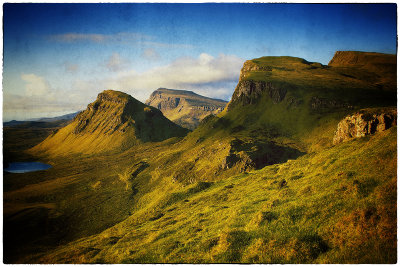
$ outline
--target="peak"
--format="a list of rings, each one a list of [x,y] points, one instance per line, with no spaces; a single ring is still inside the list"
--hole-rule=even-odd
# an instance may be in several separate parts
[[[301,63],[306,64],[309,62],[305,60],[305,59],[297,57],[287,56],[266,56],[262,57],[251,60],[252,62],[261,64],[264,63]]]
[[[112,90],[104,90],[104,91],[98,94],[97,100],[109,100],[107,101],[115,100],[113,101],[129,100],[133,99],[132,96],[129,95],[123,92]]]
[[[184,136],[188,131],[173,123],[163,116],[161,112],[155,108],[146,105],[127,94],[119,91],[107,90],[100,93],[95,101],[89,104],[86,110],[79,113],[71,123],[54,134],[33,149],[38,152],[45,151],[50,154],[67,153],[73,152],[86,154],[110,151],[122,151],[140,143],[149,142],[158,142],[173,137],[177,137]]]
[[[188,95],[197,95],[197,94],[191,91],[186,90],[172,89],[163,88],[159,88],[152,93],[164,93],[171,94]]]
[[[306,67],[312,63],[302,58],[289,56],[264,56],[266,57],[262,57],[250,60],[245,62],[245,65],[255,65],[259,67],[267,66],[272,67],[283,67],[290,66],[294,67],[297,66],[302,67]]]
[[[195,93],[191,91],[163,88],[159,88],[152,93],[146,103],[146,104],[156,108],[162,112],[165,116],[177,124],[189,129],[194,129],[203,118],[211,114],[217,114],[223,110],[227,102],[223,100],[206,97]]]

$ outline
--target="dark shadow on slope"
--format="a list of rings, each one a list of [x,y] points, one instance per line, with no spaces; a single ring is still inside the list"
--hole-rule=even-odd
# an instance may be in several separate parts
[[[226,157],[225,162],[224,168],[228,169],[236,164],[241,164],[243,165],[242,169],[244,170],[253,168],[260,169],[266,166],[276,164],[287,162],[290,159],[295,159],[305,154],[304,152],[288,146],[284,146],[276,143],[272,141],[243,141],[239,139],[236,139],[231,142],[231,147],[230,154]]]

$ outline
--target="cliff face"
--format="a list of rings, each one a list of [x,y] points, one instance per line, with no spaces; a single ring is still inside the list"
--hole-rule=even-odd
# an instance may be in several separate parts
[[[274,86],[271,82],[260,81],[244,80],[239,82],[236,88],[232,97],[232,100],[227,108],[228,110],[234,106],[239,104],[243,105],[252,104],[258,101],[258,99],[263,93],[267,93],[272,100],[274,104],[281,102],[285,97],[287,91],[285,88]]]
[[[150,98],[146,102],[146,104],[158,109],[168,118],[172,121],[183,127],[190,129],[196,128],[202,119],[211,114],[217,114],[223,110],[227,102],[222,100],[209,98],[196,94],[190,91],[178,90],[159,88],[151,94]]]
[[[388,101],[389,97],[385,94],[396,92],[396,56],[387,54],[347,51],[338,51],[327,66],[314,62],[309,62],[303,59],[294,57],[264,57],[246,61],[241,70],[238,84],[227,107],[228,111],[234,107],[258,103],[262,95],[268,96],[274,105],[282,102],[296,106],[303,103],[311,110],[315,112],[326,111],[351,110],[366,104],[366,102],[381,101]],[[363,90],[368,90],[367,96],[360,97]],[[370,106],[369,102],[366,106]]]
[[[373,84],[379,87],[384,90],[389,90],[396,86],[397,64],[397,56],[395,55],[378,53],[367,52],[349,51],[337,51],[332,59],[329,63],[329,67],[344,68],[351,68],[361,70],[368,73],[368,75],[364,75],[364,79]]]
[[[127,94],[118,91],[106,90],[98,95],[97,99],[92,103],[88,105],[87,109],[79,113],[70,124],[49,136],[44,142],[32,149],[33,152],[38,151],[47,151],[45,152],[57,151],[61,153],[68,152],[90,153],[124,149],[141,142],[161,141],[176,136],[181,136],[186,135],[187,131],[165,118],[160,111],[152,107],[147,106]]]
[[[338,67],[362,67],[366,68],[376,66],[376,70],[379,65],[383,70],[384,68],[388,69],[396,66],[396,55],[385,54],[379,53],[370,52],[348,51],[337,51],[332,59],[327,66]]]
[[[333,139],[333,144],[337,144],[343,142],[356,138],[362,137],[384,131],[396,125],[397,125],[397,108],[386,108],[384,109],[369,109],[361,110],[351,115],[347,116],[342,120],[339,123]]]

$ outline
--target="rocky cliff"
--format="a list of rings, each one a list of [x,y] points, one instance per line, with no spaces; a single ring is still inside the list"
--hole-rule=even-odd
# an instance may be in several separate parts
[[[397,108],[376,108],[374,109],[367,109],[361,110],[351,115],[347,116],[342,120],[339,123],[333,139],[333,144],[336,144],[350,140],[350,139],[362,137],[384,131],[396,125],[397,125]]]
[[[339,68],[351,68],[361,70],[368,73],[367,75],[363,75],[363,78],[367,81],[378,86],[383,89],[390,89],[394,86],[396,86],[397,64],[397,55],[369,52],[349,51],[337,51],[332,59],[327,66]],[[354,77],[354,74],[350,74],[350,77]]]
[[[245,106],[249,104],[256,104],[265,95],[264,103],[269,98],[272,105],[280,103],[294,107],[304,104],[313,112],[336,112],[340,110],[350,110],[363,106],[370,106],[372,102],[389,101],[389,94],[396,92],[396,56],[387,54],[347,51],[337,51],[328,66],[315,62],[309,62],[303,59],[294,57],[264,57],[246,61],[241,70],[239,80],[227,109],[229,110],[237,106]],[[360,97],[364,90],[369,90],[367,95]]]
[[[161,141],[176,136],[184,136],[188,131],[173,123],[163,116],[161,112],[155,108],[146,105],[142,103],[125,93],[111,90],[106,90],[98,95],[97,99],[92,103],[88,105],[86,110],[80,112],[70,124],[49,136],[45,141],[32,149],[33,152],[42,151],[49,152],[56,151],[61,153],[66,152],[75,152],[86,153],[103,152],[117,149],[119,150],[128,148],[138,143],[156,141]]]
[[[211,114],[217,114],[223,110],[227,103],[226,101],[205,97],[190,91],[159,88],[151,94],[150,98],[146,102],[146,104],[154,107],[160,110],[168,118],[172,121],[183,127],[190,129],[196,128],[202,119]]]
[[[374,68],[374,70],[382,70],[391,68],[396,67],[396,55],[386,54],[371,52],[349,51],[337,51],[334,56],[329,63],[328,66],[337,67],[349,67]]]

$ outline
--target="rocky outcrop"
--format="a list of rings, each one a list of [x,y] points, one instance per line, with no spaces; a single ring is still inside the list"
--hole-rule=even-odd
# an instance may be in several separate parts
[[[227,101],[205,97],[190,91],[159,88],[151,94],[150,98],[145,103],[158,109],[168,118],[172,121],[183,127],[190,129],[196,128],[202,119],[211,114],[217,114],[223,110],[227,103]]]
[[[381,132],[386,130],[393,126],[397,125],[397,108],[385,108],[383,109],[369,109],[361,110],[353,114],[346,117],[342,120],[339,123],[333,139],[333,144],[336,144],[350,140],[350,139],[362,137],[373,134],[377,132]]]
[[[256,63],[251,60],[249,60],[245,62],[241,70],[240,77],[240,81],[246,78],[250,72],[259,71],[272,71],[272,66],[266,66],[260,65]]]
[[[224,158],[220,167],[221,169],[225,170],[236,167],[240,173],[241,172],[253,169],[259,169],[269,165],[286,162],[289,159],[293,159],[303,155],[303,152],[293,148],[286,146],[279,145],[272,141],[262,140],[264,141],[248,140],[246,141],[236,138],[229,143],[229,152]]]
[[[270,82],[260,81],[247,80],[239,81],[239,82],[235,90],[231,101],[227,107],[228,110],[235,106],[240,105],[244,105],[253,104],[258,101],[260,96],[264,93],[268,94],[274,104],[281,102],[285,98],[287,91],[285,88],[279,87],[274,85]]]

